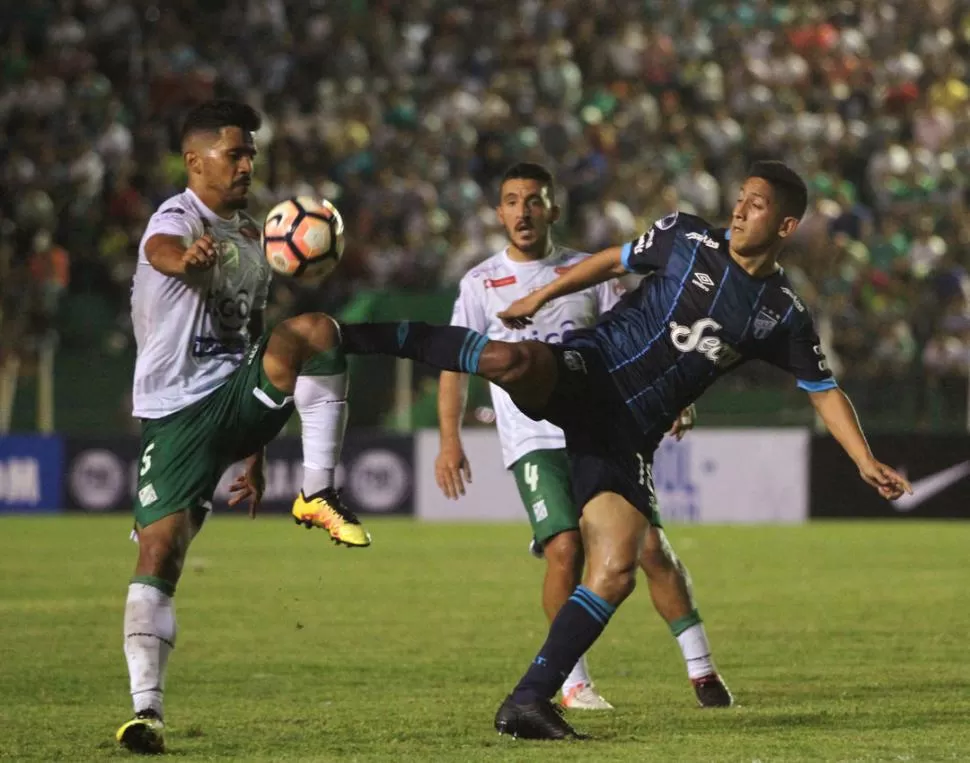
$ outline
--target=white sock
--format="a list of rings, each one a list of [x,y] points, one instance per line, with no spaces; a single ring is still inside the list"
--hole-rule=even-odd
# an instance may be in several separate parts
[[[348,378],[346,372],[329,376],[297,376],[294,394],[294,402],[301,419],[304,474],[302,488],[305,496],[310,496],[334,485],[334,473],[340,457],[347,420],[347,394]]]
[[[140,583],[130,583],[124,618],[124,649],[130,677],[130,687],[135,712],[152,709],[161,717],[166,668],[169,655],[175,645],[176,627],[173,599],[155,587]]]
[[[591,684],[592,681],[588,673],[588,668],[585,653],[576,663],[567,677],[562,686],[563,695],[567,694],[570,689],[577,685],[584,684]]]
[[[686,665],[689,678],[693,680],[715,673],[716,669],[711,656],[711,649],[702,623],[697,623],[679,634],[676,638],[681,649]]]

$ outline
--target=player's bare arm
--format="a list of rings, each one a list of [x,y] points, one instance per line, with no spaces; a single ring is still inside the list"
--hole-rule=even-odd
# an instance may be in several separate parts
[[[526,297],[515,302],[497,316],[511,329],[520,329],[530,324],[532,316],[545,304],[559,297],[578,292],[627,273],[621,261],[622,247],[612,247],[594,254],[571,268],[557,279]]]
[[[214,240],[210,233],[206,233],[186,248],[180,237],[175,235],[157,234],[148,239],[144,246],[145,254],[151,266],[165,275],[174,276],[181,276],[210,269],[216,262],[217,254]]]
[[[465,493],[465,482],[472,482],[470,465],[464,452],[460,435],[460,428],[466,405],[469,378],[467,374],[443,371],[439,380],[438,406],[440,449],[435,464],[435,475],[438,486],[449,499],[456,499]]]
[[[855,411],[849,399],[840,388],[832,389],[808,394],[813,405],[830,432],[856,464],[862,479],[876,489],[882,497],[891,500],[898,498],[905,492],[912,493],[909,482],[894,470],[878,461],[872,453],[859,424]]]

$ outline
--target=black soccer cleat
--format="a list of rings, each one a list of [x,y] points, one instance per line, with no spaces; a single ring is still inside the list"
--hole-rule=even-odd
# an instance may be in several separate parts
[[[562,709],[548,700],[540,699],[530,703],[522,704],[514,702],[510,694],[505,700],[497,712],[494,723],[496,730],[501,734],[507,734],[516,738],[542,740],[586,739],[589,737],[576,732],[563,716]]]
[[[153,710],[145,710],[137,712],[134,717],[119,728],[116,733],[116,739],[121,746],[132,752],[140,754],[161,754],[165,752],[164,735],[164,724],[159,714]]]
[[[729,707],[734,703],[733,696],[723,680],[717,673],[715,673],[696,679],[691,679],[693,684],[700,708]]]

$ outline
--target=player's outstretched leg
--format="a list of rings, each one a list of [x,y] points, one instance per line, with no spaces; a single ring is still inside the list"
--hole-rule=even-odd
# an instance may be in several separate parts
[[[525,674],[500,708],[495,718],[495,727],[501,733],[524,738],[560,740],[579,736],[552,705],[551,699],[573,665],[592,645],[603,631],[616,609],[634,590],[638,557],[648,526],[646,518],[627,501],[615,493],[602,492],[584,507],[581,526],[587,557],[585,583],[577,588],[559,611],[550,628],[546,641]]]
[[[134,716],[116,731],[116,740],[131,752],[147,754],[162,753],[164,748],[163,696],[168,658],[175,645],[176,625],[173,598],[189,544],[201,525],[201,518],[183,509],[138,528],[139,555],[134,575],[130,583],[124,617],[124,650],[129,673]]]
[[[682,652],[690,679],[701,707],[727,707],[733,704],[733,697],[715,667],[703,623],[693,600],[690,577],[686,568],[674,552],[662,528],[651,526],[640,557],[640,565],[647,577],[651,598],[657,611],[666,621]]]
[[[555,385],[558,371],[556,357],[546,344],[537,341],[507,342],[493,340],[475,331],[457,326],[438,326],[420,322],[403,321],[391,323],[360,323],[340,325],[342,347],[347,354],[381,354],[418,360],[438,369],[477,375],[500,386],[510,394],[517,405],[525,409],[540,409],[548,400]]]
[[[275,328],[270,337],[263,358],[263,367],[268,381],[279,391],[292,398],[301,420],[304,474],[302,488],[295,500],[292,512],[295,521],[309,528],[316,527],[326,530],[335,543],[353,547],[365,547],[371,544],[371,538],[352,511],[345,506],[335,486],[335,472],[341,452],[347,420],[347,369],[336,323],[324,313],[306,313],[285,321]]]

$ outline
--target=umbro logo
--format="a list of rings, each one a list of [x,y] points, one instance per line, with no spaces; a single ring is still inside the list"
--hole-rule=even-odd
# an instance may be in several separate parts
[[[701,272],[695,270],[691,283],[706,292],[709,292],[711,287],[714,286],[714,281],[708,274]]]

